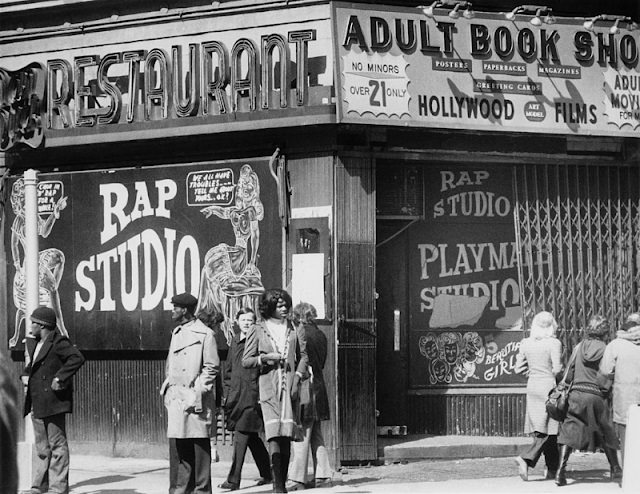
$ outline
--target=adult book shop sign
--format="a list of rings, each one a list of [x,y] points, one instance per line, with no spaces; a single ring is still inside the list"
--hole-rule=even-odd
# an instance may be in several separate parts
[[[281,270],[281,232],[275,183],[269,171],[266,158],[230,162],[126,169],[111,171],[40,174],[38,186],[40,302],[56,310],[59,329],[68,334],[79,348],[89,350],[131,350],[166,349],[173,326],[171,319],[171,296],[186,291],[199,298],[198,311],[223,313],[223,328],[229,333],[237,309],[246,306],[257,308],[258,297],[265,287],[279,286]],[[22,178],[12,178],[9,184],[11,209],[7,211],[6,250],[12,257],[8,274],[7,322],[10,336],[9,348],[19,349],[29,316],[25,313],[24,248],[24,183]]]
[[[531,25],[532,16],[519,14],[511,21],[502,14],[477,13],[471,20],[461,16],[454,20],[447,15],[450,9],[435,9],[433,15],[427,17],[421,8],[386,7],[335,3],[333,14],[336,45],[338,115],[341,122],[429,127],[590,135],[640,136],[640,74],[638,64],[640,37],[623,22],[615,34],[610,33],[611,23],[596,23],[592,31],[584,29],[584,19],[563,18],[552,24]]]
[[[518,261],[513,218],[513,199],[510,168],[499,166],[478,167],[457,164],[453,166],[430,166],[424,170],[425,218],[412,226],[409,231],[410,255],[410,359],[412,386],[464,384],[498,384],[521,383],[521,378],[513,373],[514,357],[522,337],[520,296],[517,271]]]

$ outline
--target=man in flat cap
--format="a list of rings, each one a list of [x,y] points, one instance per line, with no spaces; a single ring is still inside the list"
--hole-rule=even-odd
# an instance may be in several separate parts
[[[23,381],[26,385],[26,393],[24,407],[24,415],[31,413],[34,431],[36,451],[33,467],[32,494],[44,493],[69,494],[69,451],[66,434],[66,414],[72,412],[72,378],[85,361],[84,357],[71,343],[69,339],[56,330],[56,315],[53,309],[41,305],[31,313],[31,331],[33,338],[28,338],[26,343],[29,360],[23,374]]]
[[[194,316],[198,300],[188,292],[172,296],[172,319],[177,325],[173,331],[166,364],[166,378],[160,391],[168,412],[168,422],[167,437],[175,443],[176,455],[170,455],[170,462],[175,463],[169,467],[176,472],[175,485],[170,486],[175,494],[192,493],[211,493],[211,458],[210,439],[216,435],[215,410],[215,378],[219,371],[219,359],[213,331]]]

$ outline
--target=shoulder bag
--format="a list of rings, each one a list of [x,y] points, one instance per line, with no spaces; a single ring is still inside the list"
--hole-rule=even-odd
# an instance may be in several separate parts
[[[566,417],[569,403],[568,402],[569,394],[573,383],[567,383],[567,378],[569,370],[574,363],[578,352],[579,344],[574,350],[568,363],[562,379],[549,393],[545,403],[546,412],[551,418],[557,421],[563,421]]]

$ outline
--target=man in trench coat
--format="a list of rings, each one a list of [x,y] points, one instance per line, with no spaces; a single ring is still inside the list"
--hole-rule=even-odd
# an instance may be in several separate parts
[[[177,325],[173,331],[166,364],[166,378],[161,388],[161,392],[168,415],[167,438],[175,440],[177,454],[170,457],[170,461],[177,462],[177,465],[169,465],[177,470],[175,494],[200,493],[211,494],[211,478],[210,467],[211,459],[210,438],[216,435],[215,412],[215,379],[219,369],[219,359],[213,331],[193,316],[198,300],[190,294],[184,293],[172,297],[173,310],[172,319]]]

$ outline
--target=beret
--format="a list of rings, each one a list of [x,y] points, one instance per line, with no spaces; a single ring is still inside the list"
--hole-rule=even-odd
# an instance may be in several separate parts
[[[56,315],[54,311],[50,308],[45,306],[40,306],[34,310],[30,318],[34,322],[41,324],[48,327],[56,327]]]
[[[175,295],[171,298],[171,303],[178,306],[187,308],[196,306],[198,301],[194,296],[187,292]]]

